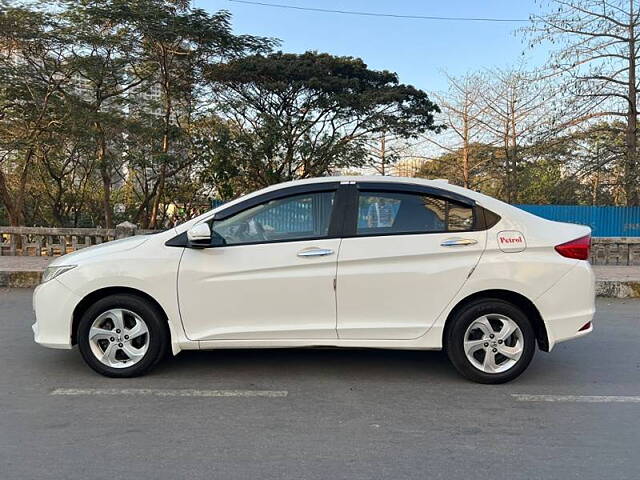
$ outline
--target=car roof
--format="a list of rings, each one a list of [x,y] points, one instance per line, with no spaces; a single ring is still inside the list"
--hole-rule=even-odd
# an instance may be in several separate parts
[[[359,182],[392,183],[411,185],[420,185],[449,191],[466,197],[475,201],[479,206],[484,207],[502,216],[520,217],[524,220],[539,219],[535,216],[494,198],[472,190],[453,185],[444,180],[431,180],[413,177],[398,177],[375,175],[368,176],[335,176],[317,177],[280,183],[272,185],[245,195],[230,201],[216,208],[177,227],[175,231],[179,233],[185,230],[191,225],[207,220],[216,212],[230,207],[236,204],[257,196],[284,188],[322,183]]]
[[[186,231],[190,226],[209,219],[217,212],[228,208],[236,204],[258,196],[284,188],[295,186],[300,186],[324,183],[357,182],[368,182],[425,186],[451,192],[465,197],[474,200],[476,204],[493,212],[504,218],[509,218],[509,225],[518,225],[522,230],[526,225],[535,226],[537,233],[542,232],[554,239],[559,236],[571,237],[577,235],[576,228],[583,228],[579,233],[585,235],[589,233],[588,228],[571,224],[550,221],[539,217],[502,201],[481,193],[465,188],[450,184],[445,180],[433,180],[411,177],[367,176],[327,176],[279,183],[248,194],[228,202],[180,225],[177,226],[170,232],[175,235]],[[540,228],[545,226],[549,228]]]
[[[404,177],[373,175],[368,176],[337,176],[317,177],[299,180],[285,182],[270,186],[258,192],[264,193],[286,187],[307,185],[311,184],[331,182],[360,182],[391,183],[415,185],[421,185],[449,191],[466,197],[474,200],[480,205],[489,208],[493,208],[501,210],[505,207],[511,208],[515,208],[508,204],[496,199],[472,190],[450,184],[447,180],[439,179],[434,180],[412,177]]]

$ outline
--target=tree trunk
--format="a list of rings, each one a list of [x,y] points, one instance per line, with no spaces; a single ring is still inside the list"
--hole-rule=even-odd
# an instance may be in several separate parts
[[[635,206],[640,205],[640,195],[638,183],[640,182],[640,178],[638,178],[637,165],[637,118],[638,114],[637,107],[636,68],[636,42],[635,37],[633,0],[630,0],[629,23],[629,65],[628,88],[629,106],[627,118],[626,133],[626,158],[624,172],[624,187],[627,206]]]
[[[510,139],[509,134],[509,122],[505,120],[505,128],[504,135],[502,139],[504,148],[505,157],[504,161],[505,165],[505,201],[508,203],[512,203],[513,190],[512,188],[511,159]]]
[[[166,168],[164,164],[163,164],[160,171],[159,178],[157,184],[157,188],[155,194],[153,198],[151,211],[149,220],[149,224],[148,228],[153,229],[157,228],[157,223],[159,212],[159,206],[163,195],[165,184]]]
[[[8,209],[8,212],[10,219],[11,226],[23,226],[24,222],[24,213],[25,199],[28,176],[29,167],[34,153],[33,148],[29,148],[25,158],[20,177],[19,185],[17,191],[13,194],[12,209]],[[6,193],[11,194],[6,188],[6,184],[2,186],[6,189]],[[5,192],[3,190],[3,197]]]
[[[386,164],[386,138],[384,132],[381,138],[381,175],[386,175],[385,162]]]
[[[15,203],[13,200],[13,194],[9,190],[6,178],[1,167],[0,170],[0,197],[7,213],[9,220],[10,226],[19,226],[19,219],[17,213],[15,209]]]
[[[465,105],[463,117],[463,149],[462,153],[463,157],[463,187],[468,189],[470,184],[469,179],[469,118],[466,103]]]
[[[511,134],[509,150],[510,152],[510,176],[511,174],[510,187],[511,191],[509,203],[517,202],[519,196],[518,193],[518,150],[518,135],[516,130],[517,126],[515,100],[512,100],[510,114],[510,126],[509,130]]]
[[[113,215],[111,203],[111,173],[107,161],[107,151],[104,131],[100,122],[95,122],[94,124],[97,134],[96,144],[97,154],[97,158],[103,186],[102,193],[102,205],[105,224],[103,228],[113,228]]]
[[[159,177],[155,185],[157,188],[154,196],[152,202],[148,228],[153,229],[157,228],[157,224],[159,211],[159,206],[164,194],[165,182],[167,168],[167,155],[169,151],[169,136],[171,123],[172,105],[172,99],[170,93],[172,87],[168,79],[168,70],[166,66],[166,56],[163,59],[165,67],[163,69],[165,77],[164,81],[162,82],[164,95],[165,95],[164,127],[162,147],[162,163],[160,170]],[[166,55],[165,49],[162,47],[163,54]]]
[[[163,138],[163,146],[162,150],[163,156],[163,162],[161,166],[158,180],[156,183],[157,188],[153,198],[149,221],[149,228],[153,229],[157,228],[157,219],[159,212],[159,206],[164,193],[166,173],[166,169],[167,155],[169,148],[169,115],[166,115],[165,120],[167,122],[165,126],[165,132]]]
[[[105,223],[105,228],[113,228],[113,215],[111,203],[111,178],[107,169],[101,166],[101,174],[103,185],[103,192],[102,199],[103,211]]]

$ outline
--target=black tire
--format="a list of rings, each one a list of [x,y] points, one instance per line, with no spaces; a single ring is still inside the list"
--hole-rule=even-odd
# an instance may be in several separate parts
[[[479,299],[466,306],[450,319],[452,323],[447,330],[445,341],[445,348],[448,356],[453,365],[464,377],[475,382],[486,384],[499,384],[508,382],[518,377],[529,365],[534,355],[536,346],[535,334],[530,322],[522,310],[516,306],[506,301],[498,299]],[[472,364],[465,353],[464,348],[464,340],[468,327],[477,319],[483,316],[493,314],[504,315],[515,322],[522,333],[522,340],[523,348],[521,356],[508,370],[498,373],[486,373]]]
[[[85,361],[93,370],[107,377],[123,378],[139,376],[144,374],[160,361],[167,354],[169,347],[169,334],[166,320],[162,312],[158,311],[157,307],[143,298],[129,294],[116,294],[102,298],[88,308],[83,314],[78,326],[77,341],[81,355]],[[111,367],[101,362],[93,353],[89,339],[89,332],[93,323],[100,315],[109,310],[119,308],[128,310],[139,316],[146,324],[148,331],[148,346],[145,354],[134,364],[128,367],[120,368]]]

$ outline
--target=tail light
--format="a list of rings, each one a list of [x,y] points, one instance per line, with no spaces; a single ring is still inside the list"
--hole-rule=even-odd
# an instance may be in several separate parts
[[[556,246],[555,249],[559,254],[565,257],[582,260],[587,260],[589,257],[591,242],[591,236],[589,235]]]

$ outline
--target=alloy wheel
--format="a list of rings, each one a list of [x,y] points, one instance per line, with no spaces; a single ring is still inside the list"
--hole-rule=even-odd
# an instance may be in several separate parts
[[[523,333],[515,321],[505,315],[497,314],[486,314],[471,322],[464,335],[464,351],[467,359],[474,367],[483,372],[492,374],[505,372],[512,368],[519,360],[523,354],[524,346]]]
[[[115,308],[100,314],[93,322],[89,331],[89,345],[94,356],[104,365],[114,368],[124,368],[132,366],[139,362],[145,355],[149,346],[149,329],[143,319],[135,313],[127,309]]]

